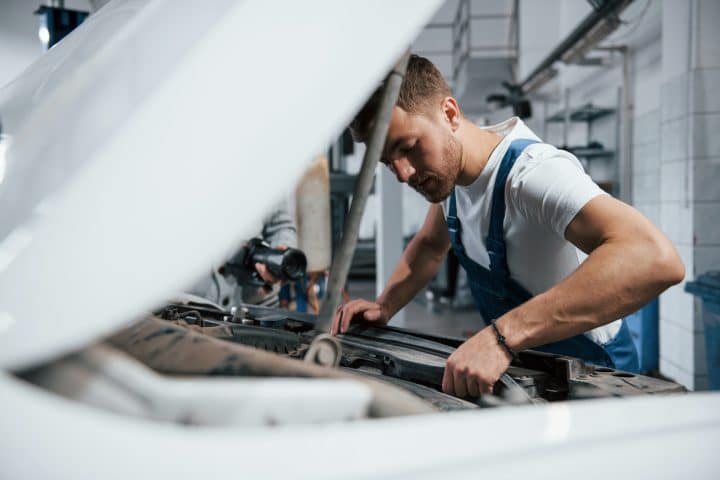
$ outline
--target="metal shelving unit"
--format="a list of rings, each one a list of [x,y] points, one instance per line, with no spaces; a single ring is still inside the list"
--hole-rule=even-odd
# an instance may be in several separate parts
[[[618,109],[616,108],[598,106],[588,103],[575,107],[569,107],[569,99],[566,92],[565,108],[545,118],[545,122],[549,124],[563,124],[563,139],[564,143],[562,147],[569,151],[579,158],[587,170],[591,160],[598,159],[607,159],[617,161],[617,150],[609,149],[599,145],[594,147],[593,123],[598,119],[614,116],[616,125],[620,125],[617,117]],[[568,145],[568,133],[571,123],[583,123],[587,125],[586,145],[573,147]],[[597,182],[611,193],[616,194],[619,186],[616,178],[610,179],[605,178]],[[615,146],[619,145],[619,131],[616,127],[616,137]]]

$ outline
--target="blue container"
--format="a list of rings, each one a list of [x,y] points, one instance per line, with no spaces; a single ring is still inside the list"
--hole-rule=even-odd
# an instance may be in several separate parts
[[[710,271],[697,277],[695,281],[686,283],[684,290],[702,299],[702,308],[707,362],[710,390],[720,390],[720,271]]]
[[[659,365],[659,348],[658,319],[659,315],[658,301],[657,297],[640,310],[625,317],[625,321],[628,327],[632,339],[638,353],[639,363],[639,371],[643,373],[658,369]]]

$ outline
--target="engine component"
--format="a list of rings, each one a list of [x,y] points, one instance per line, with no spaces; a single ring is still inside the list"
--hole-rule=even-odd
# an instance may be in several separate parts
[[[319,334],[312,342],[305,355],[304,360],[308,362],[327,367],[338,367],[342,356],[342,349],[339,341],[334,337],[327,334]]]
[[[351,379],[365,384],[372,392],[369,415],[373,417],[380,417],[432,413],[438,411],[435,407],[400,388],[382,383],[366,376],[313,365],[275,354],[201,334],[195,331],[175,325],[154,316],[150,316],[114,335],[107,340],[113,346],[127,353],[158,372],[169,374],[265,377],[295,377]],[[217,325],[225,330],[224,338],[231,338],[235,329],[258,328],[241,325]],[[275,330],[267,328],[270,334]]]
[[[394,383],[434,405],[449,409],[487,407],[513,404],[656,393],[675,393],[685,391],[680,385],[651,377],[590,365],[576,358],[531,351],[522,351],[495,387],[493,396],[485,396],[472,402],[457,403],[440,390],[446,360],[465,339],[460,338],[436,336],[393,327],[380,327],[370,324],[353,324],[347,333],[334,338],[343,347],[338,361],[341,368]],[[197,320],[198,311],[193,307],[172,305],[159,313],[165,318],[179,318],[191,324],[207,326],[201,329],[217,337],[217,326],[222,326],[225,335],[219,338],[298,358],[307,357],[317,333],[314,329],[314,316],[277,309],[249,307],[249,317],[272,318],[272,322],[263,322],[273,328],[250,326],[234,323],[232,317],[219,310],[202,309],[203,320]]]

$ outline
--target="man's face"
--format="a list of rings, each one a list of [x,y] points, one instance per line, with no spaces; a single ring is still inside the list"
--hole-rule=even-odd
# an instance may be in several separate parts
[[[381,160],[396,176],[399,182],[406,183],[432,203],[441,202],[451,194],[460,171],[462,155],[462,145],[455,137],[448,122],[444,121],[441,111],[411,114],[396,106],[393,110],[389,126],[387,141]]]

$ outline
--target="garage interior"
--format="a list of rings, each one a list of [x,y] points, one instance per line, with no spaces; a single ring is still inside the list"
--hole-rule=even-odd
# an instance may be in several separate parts
[[[709,390],[708,354],[702,299],[686,290],[686,284],[720,267],[720,144],[716,133],[720,127],[720,32],[715,28],[720,17],[720,4],[712,0],[676,1],[646,0],[611,2],[574,0],[530,1],[447,0],[411,44],[411,51],[426,57],[439,67],[469,118],[479,125],[491,125],[517,114],[547,142],[574,152],[594,181],[612,195],[637,208],[674,242],[686,268],[686,281],[671,288],[633,316],[633,333],[644,372],[677,382],[690,390]],[[387,170],[380,168],[362,220],[345,291],[349,297],[371,298],[380,292],[406,244],[422,224],[428,203],[412,189],[402,187]],[[7,84],[57,40],[48,37],[46,9],[62,8],[77,15],[71,19],[78,24],[108,2],[82,0],[49,3],[39,9],[22,0],[3,0],[0,18],[0,84]],[[426,290],[392,319],[391,325],[441,334],[467,337],[479,329],[464,271],[448,271],[448,262]],[[363,160],[364,144],[353,144],[347,131],[329,146],[331,239],[334,250],[339,246],[356,176]],[[303,302],[300,309],[311,312],[319,307]],[[322,284],[313,286],[322,300]]]
[[[517,116],[546,143],[571,153],[601,190],[638,210],[672,242],[685,268],[685,279],[625,318],[641,364],[634,374],[567,359],[531,351],[513,352],[513,363],[485,398],[463,399],[442,393],[444,360],[486,325],[478,314],[467,274],[451,251],[430,283],[390,320],[388,328],[362,324],[340,339],[325,334],[337,306],[359,298],[373,300],[381,294],[407,246],[425,222],[429,202],[377,161],[380,153],[354,140],[346,122],[337,126],[322,148],[305,161],[294,186],[257,205],[220,205],[207,216],[220,215],[237,230],[266,231],[271,210],[285,204],[296,239],[254,244],[246,237],[233,239],[243,253],[227,254],[230,241],[210,240],[215,251],[204,255],[206,269],[178,267],[164,299],[141,303],[148,318],[137,314],[114,330],[108,327],[32,362],[0,359],[13,378],[97,408],[183,425],[222,425],[226,420],[211,406],[241,402],[245,391],[229,389],[229,397],[198,382],[176,390],[192,408],[164,397],[164,387],[137,388],[142,395],[121,394],[124,383],[144,386],[186,376],[311,377],[349,381],[323,399],[322,391],[286,383],[251,398],[263,406],[240,413],[231,422],[248,426],[340,422],[445,411],[648,394],[669,395],[720,390],[720,134],[720,2],[715,0],[443,0],[397,62],[403,69],[409,52],[427,58],[439,68],[468,120],[484,128]],[[52,80],[71,75],[83,58],[102,74],[79,79],[75,85],[100,91],[137,66],[131,61],[102,69],[103,42],[96,47],[77,34],[107,9],[133,9],[152,1],[100,0],[0,0],[0,201],[6,172],[10,180],[20,170],[13,162],[14,119],[26,115],[38,124],[60,111],[82,124],[90,114],[114,128],[117,112],[103,112],[95,102],[77,113],[52,95]],[[0,231],[0,277],[22,249],[8,229]],[[361,402],[348,377],[350,368],[368,377],[359,382],[373,393]],[[32,68],[57,51],[67,52],[68,65],[60,59],[41,72]],[[283,264],[269,272],[283,282],[268,281],[253,261]],[[0,336],[14,324],[4,305],[0,295]],[[207,39],[189,27],[198,38],[178,36],[190,53]],[[298,252],[302,266],[288,274],[284,263]],[[248,301],[249,288],[237,289],[244,280],[266,296]],[[74,154],[83,148],[66,139],[57,142]],[[163,36],[147,30],[129,44]],[[53,213],[39,201],[29,216]],[[699,479],[718,465],[700,461]],[[147,87],[141,74],[127,98]],[[300,76],[333,77],[333,72],[294,72]],[[180,183],[170,192],[192,192],[193,186]],[[348,404],[333,410],[332,398],[347,399]],[[199,8],[191,2],[178,2],[180,11]],[[169,40],[183,27],[168,23]],[[48,84],[29,94],[40,75]],[[385,74],[384,88],[390,91],[394,73]],[[123,192],[135,209],[133,186]],[[275,40],[293,42],[269,26]],[[173,222],[184,222],[183,212],[172,212]],[[405,389],[395,398],[382,388]],[[150,368],[152,375],[138,371],[135,362]],[[195,352],[197,363],[177,351]],[[698,409],[719,403],[716,395]],[[194,19],[211,25],[210,14]],[[240,144],[250,134],[235,131]],[[173,69],[173,59],[156,67]],[[245,188],[245,179],[237,178],[237,190]],[[60,154],[39,141],[52,157]],[[205,160],[198,157],[195,169],[202,170]],[[91,377],[99,387],[85,390]],[[552,432],[541,441],[553,446]],[[198,220],[192,234],[206,227]],[[162,258],[162,243],[152,243]],[[306,412],[294,407],[314,403]],[[263,75],[248,67],[247,76]],[[43,132],[46,143],[56,132]],[[157,393],[161,402],[145,401]],[[118,190],[110,178],[107,190]],[[99,272],[100,280],[114,272]],[[167,200],[158,192],[158,205]],[[365,87],[366,99],[374,88]]]

